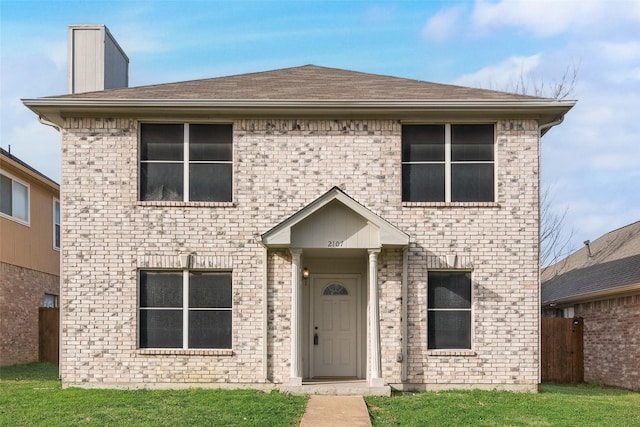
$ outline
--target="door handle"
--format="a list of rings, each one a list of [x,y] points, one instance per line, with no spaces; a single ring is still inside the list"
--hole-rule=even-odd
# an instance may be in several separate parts
[[[313,341],[314,345],[318,346],[317,345],[319,344],[319,340],[318,335],[317,333],[314,333]]]

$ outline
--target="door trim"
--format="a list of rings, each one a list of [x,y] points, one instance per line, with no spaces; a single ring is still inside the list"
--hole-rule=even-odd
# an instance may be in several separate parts
[[[363,374],[364,358],[364,354],[363,350],[365,347],[363,340],[362,303],[363,305],[362,297],[363,293],[362,288],[361,274],[340,274],[342,273],[331,274],[321,273],[321,274],[312,274],[309,292],[310,301],[309,308],[309,365],[309,375],[312,380],[314,377],[314,345],[313,340],[314,328],[315,294],[315,279],[356,279],[355,290],[356,322],[356,374],[358,379],[365,378]]]

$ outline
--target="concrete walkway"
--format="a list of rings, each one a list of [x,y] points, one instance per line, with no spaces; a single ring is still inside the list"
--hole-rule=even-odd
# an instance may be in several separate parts
[[[300,427],[346,426],[355,427],[371,427],[369,416],[364,399],[360,396],[335,396],[311,395],[306,407],[306,411],[300,423]]]

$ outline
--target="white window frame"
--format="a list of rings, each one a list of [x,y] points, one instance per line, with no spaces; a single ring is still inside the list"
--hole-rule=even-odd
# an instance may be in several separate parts
[[[53,249],[59,251],[61,247],[61,207],[59,199],[55,198],[53,200]],[[56,225],[58,228],[58,234],[59,240],[60,241],[56,242]],[[58,222],[56,222],[56,204],[58,209]]]
[[[429,329],[428,324],[426,330],[426,341],[425,343],[428,351],[440,352],[463,351],[468,351],[474,349],[474,303],[475,299],[473,283],[473,270],[469,269],[433,269],[427,271],[427,282],[426,309],[427,313],[426,318],[428,322],[429,312],[445,311],[449,312],[453,311],[470,312],[470,318],[469,330],[470,339],[469,348],[428,348],[429,336]],[[470,289],[470,308],[429,308],[428,293],[429,295],[429,273],[468,273],[471,275],[469,283]]]
[[[45,293],[43,299],[43,307],[48,308],[58,308],[59,306],[59,296],[55,294],[53,294]],[[53,305],[51,306],[47,305],[47,297],[51,297],[53,301]]]
[[[497,138],[496,133],[496,124],[492,122],[488,123],[462,122],[459,123],[455,122],[453,123],[403,123],[403,125],[443,125],[445,132],[445,139],[444,143],[445,157],[444,161],[401,161],[402,165],[436,164],[440,165],[443,164],[445,169],[444,173],[445,183],[445,199],[442,201],[420,201],[417,203],[436,203],[440,202],[451,203],[452,201],[451,195],[452,183],[452,164],[493,164],[493,200],[484,201],[490,203],[495,202],[497,197],[497,170],[496,165],[497,161],[496,142]],[[493,161],[452,161],[452,152],[451,125],[467,125],[476,124],[474,125],[491,124],[494,126],[493,155]],[[477,202],[458,202],[461,203],[479,203]],[[404,200],[404,202],[415,202],[411,200]]]
[[[31,197],[30,185],[26,182],[3,170],[0,170],[0,175],[4,175],[7,179],[8,177],[12,182],[12,193],[11,195],[13,199],[13,184],[17,183],[26,187],[27,191],[27,207],[26,211],[27,219],[26,221],[17,217],[13,216],[13,211],[11,215],[0,212],[0,216],[16,222],[23,225],[30,227],[30,221],[31,217],[30,212],[31,205],[30,201]]]
[[[227,201],[213,203],[227,203],[233,201],[234,185],[234,166],[233,158],[234,154],[233,133],[233,123],[225,122],[163,122],[145,121],[139,123],[138,129],[138,151],[140,152],[142,141],[141,134],[142,128],[141,124],[168,124],[183,125],[183,160],[143,160],[138,155],[138,200],[141,200],[140,179],[140,165],[144,163],[149,164],[181,164],[183,169],[183,202],[200,203],[200,201],[193,201],[189,200],[190,187],[189,176],[190,164],[231,164],[231,199]],[[189,135],[189,128],[191,124],[205,124],[220,125],[224,124],[232,126],[231,156],[231,160],[227,161],[190,161],[190,155],[189,144],[190,140]],[[163,201],[154,201],[157,202],[165,202]]]
[[[140,269],[138,272],[138,299],[137,303],[138,319],[140,319],[140,312],[145,309],[160,310],[182,310],[183,334],[181,348],[169,347],[159,347],[155,349],[174,350],[210,350],[206,348],[190,348],[188,344],[189,332],[189,311],[229,311],[231,314],[231,346],[228,348],[211,348],[211,350],[229,350],[233,349],[233,334],[234,326],[233,321],[234,313],[233,298],[231,308],[202,308],[204,307],[192,308],[189,307],[189,273],[194,271],[205,272],[229,273],[232,282],[231,286],[232,298],[233,296],[233,275],[231,270],[209,270],[187,269],[180,270],[168,269]],[[156,307],[140,307],[140,272],[147,271],[182,272],[182,286],[183,296],[182,307],[166,307],[162,308]],[[141,331],[141,325],[138,321],[138,348],[148,349],[156,347],[141,347],[140,343]]]

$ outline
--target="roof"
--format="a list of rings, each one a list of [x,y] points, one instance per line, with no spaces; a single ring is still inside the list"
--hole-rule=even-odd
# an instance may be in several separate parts
[[[544,269],[542,273],[542,302],[544,306],[552,303],[563,303],[596,299],[615,294],[626,292],[640,292],[640,220],[610,232],[594,241],[589,243],[589,248],[584,247],[557,263]]]
[[[28,164],[17,157],[13,155],[4,149],[0,148],[0,158],[3,157],[10,161],[14,166],[31,176],[51,187],[53,187],[59,190],[59,184],[55,181],[40,172]]]
[[[266,99],[297,100],[364,100],[419,99],[498,100],[512,99],[519,100],[541,99],[536,97],[496,91],[433,83],[424,81],[311,65],[214,78],[127,88],[116,89],[52,97],[46,98],[83,99],[224,99],[262,100]]]
[[[328,113],[335,114],[336,110],[353,115],[377,113],[399,115],[424,111],[441,112],[490,110],[493,115],[498,112],[519,117],[526,115],[541,119],[543,123],[552,122],[560,118],[574,105],[575,101],[563,101],[482,89],[478,89],[311,65],[215,78],[100,91],[23,100],[25,105],[41,116],[59,125],[64,115],[79,114],[133,112],[137,114],[181,112],[215,114],[227,112],[263,115],[273,113],[281,117],[285,114],[295,115]]]

